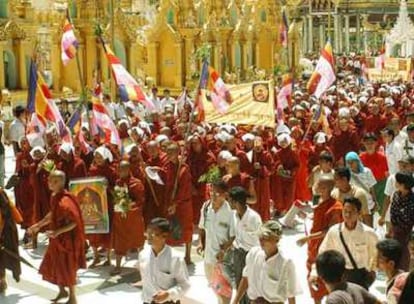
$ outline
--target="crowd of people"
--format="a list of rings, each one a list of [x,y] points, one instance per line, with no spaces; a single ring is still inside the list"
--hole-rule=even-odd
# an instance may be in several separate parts
[[[157,110],[148,113],[142,105],[132,102],[121,104],[112,102],[110,96],[105,96],[103,101],[108,114],[117,124],[120,137],[124,143],[123,149],[106,141],[100,135],[92,136],[89,124],[82,124],[81,131],[87,147],[75,136],[72,143],[62,142],[55,127],[49,128],[36,140],[26,134],[27,110],[17,105],[6,139],[13,147],[16,159],[15,175],[7,182],[14,190],[17,211],[10,203],[4,191],[0,197],[0,219],[1,245],[18,251],[17,222],[25,233],[22,239],[24,248],[36,248],[38,233],[46,233],[50,243],[39,271],[44,279],[59,286],[57,301],[68,297],[70,304],[76,303],[75,289],[77,269],[86,267],[85,252],[93,251],[93,259],[87,266],[91,268],[111,265],[115,253],[115,263],[110,275],[122,274],[122,259],[130,252],[138,252],[144,303],[178,303],[189,286],[187,265],[191,264],[193,235],[198,232],[197,253],[204,257],[205,274],[220,303],[293,303],[304,287],[299,284],[298,273],[305,273],[279,245],[285,229],[294,229],[298,219],[312,220],[312,229],[297,241],[298,246],[308,244],[307,274],[310,293],[316,304],[326,297],[326,303],[382,303],[367,291],[375,280],[377,269],[383,271],[387,278],[386,303],[412,303],[414,296],[414,275],[413,268],[414,244],[412,233],[414,222],[414,85],[408,82],[363,82],[353,69],[344,69],[343,76],[318,100],[306,93],[306,81],[296,81],[291,104],[284,112],[284,123],[274,129],[258,125],[215,124],[191,119],[193,103],[190,99],[176,101],[166,89],[162,98],[154,87],[150,97]],[[105,234],[85,234],[79,202],[68,190],[69,180],[97,176],[106,178],[110,232]],[[127,187],[132,204],[125,217],[116,210],[113,195],[116,186]],[[0,250],[0,290],[6,290],[5,268],[11,268],[17,281],[20,273],[19,264],[6,262],[6,254]],[[173,247],[185,245],[185,256],[181,257]],[[63,117],[70,119],[71,113],[64,102]],[[4,164],[0,178],[0,182],[4,187]],[[385,230],[384,235],[379,236],[378,230]],[[4,148],[2,144],[0,154],[4,156]]]

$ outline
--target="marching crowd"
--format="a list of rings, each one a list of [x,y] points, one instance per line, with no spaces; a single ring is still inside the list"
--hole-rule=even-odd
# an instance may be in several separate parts
[[[367,291],[375,280],[378,268],[387,276],[386,303],[412,303],[414,298],[414,275],[413,268],[414,244],[412,233],[414,220],[414,85],[405,81],[362,83],[354,70],[345,69],[342,78],[318,101],[307,94],[304,81],[296,81],[291,104],[284,112],[284,123],[273,129],[261,126],[219,125],[189,119],[193,115],[191,99],[177,102],[166,89],[162,98],[154,87],[151,98],[158,110],[148,114],[141,105],[130,102],[122,105],[113,102],[105,95],[104,102],[108,114],[117,124],[119,134],[124,143],[123,148],[103,142],[101,136],[92,136],[87,123],[81,126],[82,137],[87,143],[87,148],[78,136],[73,138],[73,144],[61,141],[56,128],[48,128],[40,138],[26,136],[26,109],[17,105],[6,139],[13,147],[16,158],[16,169],[6,188],[14,188],[15,208],[2,190],[0,197],[0,247],[18,252],[17,222],[25,232],[22,240],[24,248],[37,248],[37,233],[46,233],[50,240],[40,271],[42,278],[60,287],[56,302],[67,297],[70,304],[76,303],[75,289],[77,269],[86,267],[85,251],[92,250],[94,258],[88,266],[92,268],[110,264],[114,253],[116,262],[110,275],[121,274],[122,258],[132,251],[138,252],[144,303],[178,303],[189,286],[187,266],[192,263],[191,248],[195,231],[199,234],[197,252],[204,257],[205,274],[220,303],[295,303],[295,297],[304,291],[297,276],[306,272],[298,269],[286,250],[277,246],[285,230],[295,228],[295,217],[312,220],[311,230],[297,241],[298,246],[308,245],[307,273],[310,293],[316,303],[363,303],[382,303]],[[69,180],[97,176],[106,178],[110,232],[106,234],[84,234],[81,207],[68,189]],[[19,280],[20,264],[0,249],[0,290],[6,291],[5,268],[12,269],[15,279]],[[131,202],[126,216],[116,211],[113,195],[116,186],[127,187]],[[172,247],[185,245],[185,258],[181,257]],[[67,118],[71,115],[66,103],[62,103],[62,116]],[[380,239],[374,228],[384,227],[385,235]],[[4,164],[0,182],[4,187]],[[5,155],[1,144],[0,155]]]

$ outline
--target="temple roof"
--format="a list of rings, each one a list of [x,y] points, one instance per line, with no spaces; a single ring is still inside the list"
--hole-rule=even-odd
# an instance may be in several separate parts
[[[409,16],[407,8],[407,4],[405,0],[401,0],[400,9],[397,21],[396,23],[389,33],[386,38],[388,42],[392,42],[393,44],[397,44],[406,42],[414,39],[414,24]]]

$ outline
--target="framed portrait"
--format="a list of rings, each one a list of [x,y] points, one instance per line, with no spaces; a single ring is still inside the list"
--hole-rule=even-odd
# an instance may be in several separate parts
[[[267,103],[269,100],[269,85],[268,83],[264,83],[256,82],[258,83],[254,83],[252,87],[253,96],[253,100],[256,102]]]
[[[103,177],[90,177],[86,178],[70,180],[69,185],[69,191],[77,197],[83,217],[85,228],[85,234],[104,234],[109,233],[109,217],[108,213],[107,188],[107,180]]]

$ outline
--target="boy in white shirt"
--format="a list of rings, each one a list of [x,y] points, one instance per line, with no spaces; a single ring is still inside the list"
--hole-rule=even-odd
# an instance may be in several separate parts
[[[167,219],[161,218],[154,218],[149,224],[147,230],[147,239],[150,246],[146,246],[139,254],[139,267],[142,278],[143,287],[142,292],[143,303],[146,304],[156,303],[173,304],[179,303],[185,291],[190,287],[189,278],[185,262],[181,254],[166,244],[168,238],[171,231],[170,223]]]

